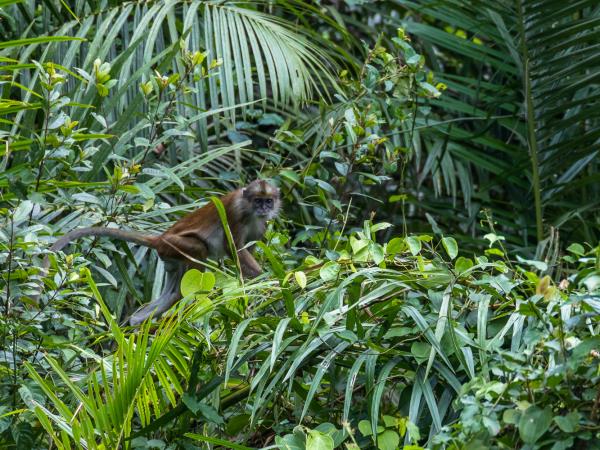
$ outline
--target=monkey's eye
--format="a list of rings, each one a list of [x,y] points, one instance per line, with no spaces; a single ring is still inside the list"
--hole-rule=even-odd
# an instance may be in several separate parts
[[[272,206],[273,208],[273,199],[269,199],[271,198],[265,200],[265,202],[266,206],[271,208]]]
[[[261,207],[263,203],[263,199],[257,198],[253,200],[253,202],[255,206],[260,207]]]

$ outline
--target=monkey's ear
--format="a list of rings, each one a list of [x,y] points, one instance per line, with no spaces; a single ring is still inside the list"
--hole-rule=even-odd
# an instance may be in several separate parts
[[[242,188],[242,197],[246,199],[250,196],[249,190],[246,188]]]

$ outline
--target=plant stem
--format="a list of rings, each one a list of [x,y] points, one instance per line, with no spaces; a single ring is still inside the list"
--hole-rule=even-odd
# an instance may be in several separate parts
[[[534,204],[536,219],[536,235],[538,243],[543,239],[543,220],[541,200],[541,189],[539,172],[538,149],[538,145],[535,133],[536,126],[533,101],[531,90],[531,84],[529,68],[529,56],[525,33],[522,0],[517,0],[518,23],[521,42],[520,44],[523,75],[525,104],[527,116],[527,139],[531,161],[532,169],[532,186],[534,197]]]

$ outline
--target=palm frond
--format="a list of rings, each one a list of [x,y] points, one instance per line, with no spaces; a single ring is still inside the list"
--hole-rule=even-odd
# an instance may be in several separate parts
[[[432,103],[445,118],[454,117],[449,125],[445,120],[423,124],[428,127],[423,134],[426,139],[433,139],[432,149],[442,146],[456,164],[466,167],[469,181],[461,183],[462,190],[471,188],[468,198],[481,193],[482,186],[488,192],[499,189],[508,194],[520,185],[523,216],[521,220],[529,227],[535,225],[538,242],[544,237],[544,225],[561,223],[562,227],[579,228],[578,224],[565,222],[563,202],[583,202],[591,206],[600,193],[597,186],[586,182],[573,191],[573,182],[597,172],[600,147],[599,81],[600,65],[597,40],[600,30],[600,9],[594,0],[576,2],[568,5],[550,0],[538,1],[500,2],[494,5],[479,1],[467,2],[419,0],[410,1],[398,0],[397,4],[426,15],[439,23],[433,26],[426,20],[408,20],[403,23],[408,31],[416,35],[431,55],[442,51],[450,63],[453,57],[460,58],[460,66],[436,66],[439,78],[449,86],[445,95]],[[453,167],[440,158],[439,173],[446,179],[458,177]],[[456,183],[446,181],[444,190],[454,195]],[[584,234],[594,234],[587,225]],[[486,182],[487,173],[496,175]],[[472,189],[479,184],[478,193]]]
[[[64,67],[76,67],[89,72],[96,59],[112,62],[111,76],[118,80],[117,94],[106,115],[118,131],[132,127],[131,107],[144,106],[138,83],[145,81],[152,68],[162,73],[181,72],[176,57],[180,43],[191,51],[208,50],[208,67],[216,67],[216,73],[207,80],[201,79],[195,83],[194,101],[180,97],[178,107],[181,115],[194,116],[198,112],[191,103],[204,110],[228,108],[222,117],[202,117],[193,126],[204,150],[208,145],[211,122],[215,122],[214,136],[221,137],[221,121],[226,119],[227,128],[233,124],[240,112],[245,112],[248,105],[237,108],[240,104],[251,104],[257,100],[276,106],[280,104],[298,106],[307,103],[314,94],[324,92],[324,87],[336,84],[331,72],[334,67],[316,42],[309,40],[305,34],[286,20],[260,12],[259,6],[241,7],[234,3],[171,0],[166,2],[118,5],[92,13],[78,2],[64,11],[64,23],[59,23],[53,15],[47,16],[48,26],[43,35],[7,42],[0,49],[0,56],[9,56],[26,63],[33,53],[40,62],[59,60]],[[73,101],[84,104],[93,103],[95,94],[91,88],[82,89],[79,80],[71,79],[69,85]],[[11,6],[16,28],[24,29],[31,25],[29,14],[15,6]],[[26,86],[31,90],[37,81],[36,73],[21,69],[18,73]],[[89,111],[74,106],[71,117],[83,123],[91,124]],[[26,119],[21,115],[15,121],[16,128]],[[51,42],[42,53],[38,45]],[[187,153],[191,154],[189,144],[183,144]],[[35,34],[37,29],[32,27],[29,34]],[[75,42],[60,42],[69,39]]]

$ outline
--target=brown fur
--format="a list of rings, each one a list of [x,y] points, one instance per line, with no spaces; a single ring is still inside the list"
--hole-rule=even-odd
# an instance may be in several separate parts
[[[153,248],[164,261],[178,262],[170,272],[167,286],[159,298],[144,306],[133,314],[130,319],[131,325],[137,325],[153,314],[159,315],[180,298],[179,282],[187,266],[202,269],[201,262],[209,258],[220,258],[230,253],[226,237],[216,207],[212,201],[203,207],[183,217],[162,234],[154,235],[103,227],[92,227],[75,230],[65,235],[54,243],[51,249],[56,252],[61,250],[74,240],[86,236],[105,236],[127,241]],[[263,236],[266,226],[266,221],[276,216],[280,205],[279,190],[263,180],[256,180],[244,188],[238,189],[221,197],[235,245],[243,277],[255,277],[263,271],[247,247],[243,248],[247,242],[258,240]],[[256,199],[272,199],[272,207],[267,213],[256,210],[253,203]],[[46,257],[43,267],[43,273],[47,273],[49,261]]]

